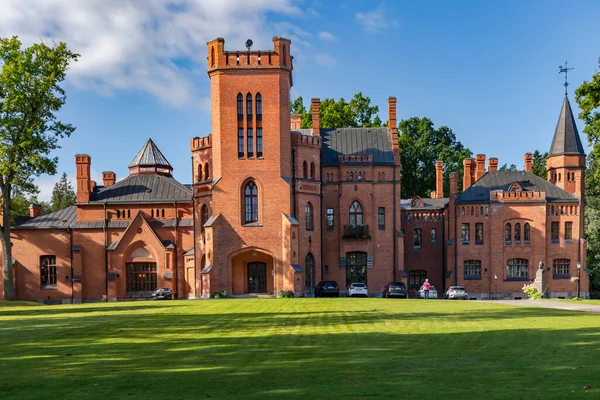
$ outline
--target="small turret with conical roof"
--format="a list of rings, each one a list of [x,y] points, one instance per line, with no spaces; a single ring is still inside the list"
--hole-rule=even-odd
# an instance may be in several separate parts
[[[173,168],[154,142],[150,138],[148,140],[129,165],[129,174],[130,176],[142,174],[157,174],[171,177],[172,175]]]

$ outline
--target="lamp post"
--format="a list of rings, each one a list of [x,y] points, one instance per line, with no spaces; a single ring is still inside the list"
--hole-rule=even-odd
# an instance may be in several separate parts
[[[497,281],[498,277],[497,274],[494,274],[495,285],[494,296],[494,300],[497,300]]]
[[[581,297],[580,296],[580,278],[581,264],[579,260],[576,265],[577,265],[578,280],[577,281],[577,298]]]

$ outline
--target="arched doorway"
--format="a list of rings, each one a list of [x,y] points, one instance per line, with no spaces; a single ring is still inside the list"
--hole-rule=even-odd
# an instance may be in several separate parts
[[[273,257],[260,249],[254,248],[249,248],[235,253],[230,256],[231,278],[229,289],[233,295],[254,294],[274,294],[274,261]]]
[[[266,293],[267,279],[267,264],[264,262],[251,262],[247,264],[248,293]]]
[[[308,253],[305,258],[304,273],[305,271],[305,290],[307,291],[311,291],[315,284],[314,279],[314,258],[312,254]]]

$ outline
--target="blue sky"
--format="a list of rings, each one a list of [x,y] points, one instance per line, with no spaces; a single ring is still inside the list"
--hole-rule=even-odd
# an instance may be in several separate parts
[[[91,155],[93,176],[100,183],[102,170],[115,170],[118,179],[127,176],[127,165],[150,136],[175,168],[175,177],[186,184],[191,181],[189,139],[210,134],[209,81],[206,72],[206,41],[224,36],[227,50],[243,49],[246,38],[253,38],[255,49],[272,49],[271,36],[290,37],[295,58],[292,97],[349,98],[360,91],[380,107],[380,118],[387,120],[387,97],[398,97],[398,118],[429,117],[437,126],[446,125],[453,129],[458,139],[475,153],[498,157],[500,164],[513,163],[522,168],[524,152],[549,149],[562,101],[564,76],[558,74],[558,67],[566,61],[574,68],[569,74],[572,107],[579,113],[572,95],[574,89],[595,72],[600,54],[600,1],[395,1],[231,0],[210,1],[194,0],[3,0],[0,18],[0,36],[18,35],[28,44],[39,39],[65,41],[82,57],[69,73],[66,85],[68,100],[59,118],[78,127],[72,137],[61,141],[59,172],[66,172],[74,182],[74,154],[85,153]],[[42,176],[37,182],[46,200],[58,177]]]

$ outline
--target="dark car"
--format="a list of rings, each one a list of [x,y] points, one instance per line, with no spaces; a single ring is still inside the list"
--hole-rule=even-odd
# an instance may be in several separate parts
[[[173,297],[172,292],[170,288],[159,288],[152,292],[151,297],[152,300],[171,300]]]
[[[383,298],[397,297],[408,298],[408,292],[406,286],[403,282],[390,282],[384,287],[383,294]]]
[[[339,297],[339,287],[336,281],[320,281],[315,287],[314,293],[315,297],[328,297],[326,296],[335,297]]]

